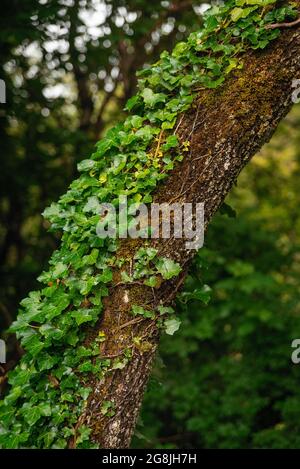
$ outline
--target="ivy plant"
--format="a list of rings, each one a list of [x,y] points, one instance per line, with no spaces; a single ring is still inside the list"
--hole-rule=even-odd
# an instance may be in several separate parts
[[[284,6],[275,0],[228,0],[225,5],[215,6],[206,13],[203,28],[191,34],[187,41],[178,43],[172,53],[162,52],[159,62],[139,72],[138,93],[128,101],[126,108],[131,114],[124,122],[114,127],[97,145],[94,153],[77,166],[81,176],[71,184],[69,190],[55,203],[45,210],[44,215],[51,223],[51,230],[62,232],[61,247],[51,256],[49,269],[40,275],[41,290],[30,293],[22,302],[17,319],[10,328],[17,336],[26,352],[19,364],[9,375],[10,392],[0,403],[0,448],[66,448],[70,438],[75,437],[77,448],[95,448],[89,428],[75,426],[91,391],[87,384],[87,376],[93,372],[99,379],[112,369],[126,366],[127,362],[103,358],[99,353],[99,344],[106,338],[100,335],[92,346],[84,347],[88,327],[93,327],[101,316],[103,298],[107,296],[113,276],[113,269],[121,263],[116,258],[118,243],[115,239],[100,239],[96,232],[99,204],[108,202],[117,206],[119,195],[127,196],[129,205],[140,202],[151,203],[154,189],[184,157],[188,150],[190,142],[180,142],[175,133],[175,125],[179,116],[190,108],[200,88],[216,88],[222,85],[231,71],[242,67],[241,53],[249,49],[263,49],[280,35],[280,29],[265,28],[270,23],[294,19],[297,15],[297,9],[288,1]],[[172,259],[160,258],[158,253],[149,248],[136,254],[134,277],[126,276],[121,280],[129,282],[139,277],[150,288],[155,288],[158,276],[166,280],[178,275],[181,269]],[[180,321],[173,316],[173,310],[161,306],[156,312],[145,311],[139,304],[132,307],[133,314],[156,318],[170,335],[177,331]],[[101,412],[108,417],[114,416],[114,402],[104,402]]]

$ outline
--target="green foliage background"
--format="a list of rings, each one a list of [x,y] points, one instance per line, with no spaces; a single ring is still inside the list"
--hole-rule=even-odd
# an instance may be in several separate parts
[[[299,139],[300,110],[296,106],[269,144],[241,176],[229,202],[237,212],[237,219],[219,214],[209,228],[205,248],[197,256],[186,285],[185,292],[177,301],[183,322],[180,331],[171,338],[163,337],[158,360],[146,395],[143,409],[133,446],[146,447],[210,448],[299,447],[299,368],[291,363],[291,340],[300,336],[299,307],[299,172],[300,168]],[[135,92],[134,72],[143,64],[154,60],[163,48],[171,48],[174,43],[199,26],[201,19],[190,6],[175,13],[167,2],[121,1],[107,2],[112,11],[105,21],[111,26],[96,43],[91,34],[84,44],[78,38],[87,33],[80,18],[80,10],[93,7],[97,2],[55,1],[27,2],[4,1],[0,29],[2,78],[7,82],[8,103],[0,108],[2,157],[0,217],[1,263],[1,329],[5,329],[14,318],[20,299],[36,287],[35,278],[43,269],[50,254],[57,244],[57,239],[46,231],[39,213],[63,192],[76,173],[76,164],[87,156],[99,135],[121,117],[123,103]],[[70,19],[72,25],[61,37],[70,44],[67,54],[45,46],[57,35],[49,25],[61,23],[62,32]],[[139,12],[135,21],[119,26],[120,7]],[[45,88],[61,84],[69,92],[55,97],[45,97]],[[210,294],[212,299],[208,306],[193,297],[195,289],[202,290],[202,299]],[[18,350],[15,343],[10,341],[10,366],[17,360]],[[116,63],[123,71],[114,80]],[[125,70],[124,65],[132,55],[132,66]],[[36,49],[42,50],[41,57],[36,58]],[[206,283],[212,289],[211,293],[204,287]]]

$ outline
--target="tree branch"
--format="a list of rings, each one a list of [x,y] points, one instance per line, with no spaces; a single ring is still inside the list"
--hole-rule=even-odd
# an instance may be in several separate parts
[[[298,19],[292,22],[279,23],[271,24],[266,26],[266,29],[278,29],[290,28],[294,27],[300,24],[300,18],[298,18]]]
[[[166,182],[157,189],[154,199],[157,203],[169,203],[175,198],[185,203],[205,203],[205,223],[206,227],[235,182],[240,172],[262,145],[269,140],[281,119],[286,115],[292,104],[292,81],[300,72],[300,32],[292,29],[284,32],[280,38],[265,51],[248,52],[244,58],[245,66],[228,79],[221,89],[204,91],[199,94],[195,104],[185,115],[180,116],[177,127],[177,135],[181,141],[190,140],[190,154],[172,172]],[[155,320],[147,319],[137,322],[132,322],[131,305],[136,304],[150,308],[159,302],[167,306],[174,299],[183,277],[174,280],[166,281],[155,291],[143,285],[129,285],[126,289],[121,285],[112,287],[104,305],[105,309],[102,319],[87,339],[90,344],[100,332],[105,334],[106,340],[100,345],[100,353],[104,356],[114,356],[129,348],[132,350],[132,358],[123,369],[113,369],[99,382],[91,375],[89,384],[94,390],[78,423],[87,425],[92,431],[93,439],[105,448],[123,448],[129,446],[153,360],[158,345],[160,332]],[[185,241],[181,239],[154,240],[151,245],[159,250],[159,255],[173,258],[185,269],[194,255],[185,249]],[[116,257],[132,257],[143,240],[123,240]],[[102,411],[103,402],[113,402],[115,414],[108,418]],[[134,338],[140,338],[144,347],[132,346]]]

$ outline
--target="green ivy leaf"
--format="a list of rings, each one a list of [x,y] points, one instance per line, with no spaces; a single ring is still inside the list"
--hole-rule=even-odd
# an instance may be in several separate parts
[[[68,268],[68,266],[62,262],[58,262],[55,266],[53,271],[52,274],[53,278],[56,279],[63,277],[67,274]]]
[[[150,318],[152,319],[155,315],[153,311],[147,310],[142,307],[137,305],[133,305],[132,307],[132,311],[133,315],[140,315],[145,317],[146,318]]]
[[[149,88],[145,88],[141,94],[143,98],[146,105],[151,108],[155,107],[158,103],[162,103],[166,102],[167,98],[168,97],[164,94],[160,93],[155,93]]]
[[[172,260],[173,259],[165,258],[159,258],[158,262],[155,263],[158,272],[162,275],[162,277],[166,280],[170,279],[176,276],[180,273],[182,269],[180,265]]]
[[[84,323],[87,322],[93,321],[95,319],[95,315],[94,315],[92,310],[88,309],[80,309],[82,310],[75,311],[71,313],[71,315],[75,320],[78,326],[79,326]]]
[[[77,166],[78,171],[80,172],[89,171],[93,169],[96,165],[96,163],[94,160],[88,159],[84,159],[86,160],[81,161]]]
[[[164,321],[165,331],[168,335],[173,335],[179,329],[181,322],[178,318],[174,317],[175,318],[171,318]]]
[[[35,425],[37,422],[42,416],[41,410],[40,410],[39,406],[33,406],[29,403],[25,403],[21,409],[21,411],[20,411],[24,418],[27,424],[31,426]]]

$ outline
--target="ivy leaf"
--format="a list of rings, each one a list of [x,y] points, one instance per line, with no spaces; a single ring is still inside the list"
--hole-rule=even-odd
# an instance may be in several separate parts
[[[54,440],[57,434],[57,427],[52,427],[48,432],[44,433],[41,437],[42,437],[46,448],[50,448],[52,443]]]
[[[39,330],[42,336],[43,336],[47,339],[54,340],[58,340],[62,338],[64,334],[64,333],[61,329],[54,327],[50,324],[45,324],[41,326]]]
[[[165,331],[168,335],[173,335],[179,329],[181,322],[178,318],[174,317],[176,318],[171,318],[164,321]]]
[[[10,405],[16,402],[22,394],[22,387],[18,386],[14,386],[16,387],[13,387],[10,393],[6,396],[5,401],[4,400],[5,405]],[[2,411],[1,414],[2,416]],[[0,402],[1,404],[1,400]]]
[[[108,283],[112,281],[113,276],[112,271],[112,270],[108,268],[104,270],[102,274],[100,274],[98,278],[100,282],[104,283]]]
[[[41,353],[38,362],[38,367],[40,371],[43,371],[51,369],[57,362],[58,364],[59,358],[57,357],[55,357],[47,353]]]
[[[148,107],[152,108],[156,106],[156,104],[166,102],[167,98],[168,97],[164,94],[162,93],[155,93],[149,88],[145,88],[141,94],[141,95],[143,98],[145,103]]]
[[[230,218],[236,218],[237,214],[235,210],[228,204],[227,203],[223,203],[220,208],[219,210],[220,214],[225,215],[226,215]]]
[[[18,449],[20,445],[20,443],[22,443],[26,442],[29,436],[29,432],[24,432],[21,434],[5,434],[2,439],[2,435],[0,433],[0,440],[1,444],[3,440],[4,443],[6,448],[13,449]]]
[[[150,142],[155,134],[159,133],[159,129],[153,127],[149,125],[146,125],[138,130],[135,135],[136,135],[136,137],[140,138],[146,141]]]
[[[62,262],[58,262],[55,266],[54,271],[53,269],[52,275],[54,279],[60,278],[65,276],[68,270],[68,266]]]
[[[112,369],[123,369],[125,368],[127,364],[127,359],[123,360],[117,359],[119,360],[115,360],[112,366]]]
[[[23,386],[28,383],[32,374],[31,370],[27,369],[23,370],[17,370],[19,369],[15,370],[14,370],[10,377],[10,381],[9,381],[12,386]],[[14,373],[15,371],[15,374],[12,374]]]
[[[181,303],[185,304],[190,301],[193,300],[199,300],[205,304],[208,304],[211,298],[212,289],[207,285],[204,285],[200,288],[198,288],[191,292],[184,292],[178,295],[178,299]]]
[[[132,312],[135,316],[137,315],[141,315],[145,317],[146,318],[151,318],[151,319],[155,316],[153,311],[147,310],[142,307],[137,305],[133,305],[132,308]]]
[[[93,363],[89,360],[85,360],[78,368],[79,372],[83,373],[87,373],[93,371]]]
[[[92,388],[90,387],[84,387],[79,390],[79,394],[80,394],[83,400],[87,400],[92,391]]]
[[[176,121],[176,119],[175,119],[171,121],[170,122],[166,121],[162,123],[162,130],[170,130],[174,128]]]
[[[36,424],[37,421],[41,418],[42,414],[40,409],[39,406],[33,406],[29,403],[25,403],[21,409],[21,413],[23,416],[28,425],[32,426]]]
[[[130,277],[126,271],[122,271],[121,274],[121,276],[122,282],[127,283],[128,283],[132,282],[132,278]]]
[[[3,405],[1,406],[0,411],[1,425],[8,426],[12,419],[15,413],[15,410],[10,408],[9,406],[7,409],[5,405],[4,407],[4,402],[2,402]],[[1,436],[1,431],[0,434]]]
[[[82,265],[94,265],[97,261],[99,253],[99,250],[96,248],[94,248],[89,255],[88,255],[84,257]]]
[[[55,317],[59,316],[61,313],[63,311],[68,307],[70,303],[70,299],[68,294],[65,293],[62,289],[58,289],[51,298],[51,302],[45,304],[43,307],[42,311],[46,319],[51,320]]]
[[[156,276],[151,276],[143,282],[147,286],[154,288],[159,285],[159,278]]]
[[[96,161],[90,159],[86,159],[82,161],[77,165],[77,168],[79,172],[89,171],[95,167],[96,165]]]
[[[156,264],[157,271],[161,274],[164,279],[167,280],[172,278],[176,276],[180,273],[182,269],[180,265],[172,260],[173,259],[165,258],[160,258]]]
[[[48,220],[52,221],[55,218],[59,218],[60,214],[60,208],[58,204],[53,202],[50,206],[44,210],[42,214],[45,219]]]
[[[179,144],[178,139],[176,135],[172,135],[168,137],[165,144],[163,145],[162,146],[162,150],[166,152],[167,151],[172,148],[174,148],[178,147]]]
[[[51,407],[49,403],[48,402],[44,402],[40,404],[39,405],[39,410],[41,414],[41,416],[45,416],[49,417],[51,414]]]
[[[134,96],[128,100],[126,106],[125,105],[125,110],[131,111],[140,101],[140,97],[137,95],[135,96]]]
[[[76,439],[78,445],[79,444],[85,441],[89,440],[89,436],[90,436],[92,430],[89,428],[83,425],[80,427],[79,428],[79,432],[80,436]]]
[[[232,9],[231,14],[231,18],[233,22],[237,22],[239,19],[248,17],[251,12],[257,9],[257,5],[256,6],[252,7],[244,8],[236,7]],[[248,1],[247,3],[249,4],[250,2]],[[257,3],[257,1],[256,0],[256,5]]]
[[[51,448],[54,449],[65,449],[67,446],[67,440],[61,438],[57,440],[52,444]]]
[[[158,252],[158,250],[154,248],[140,248],[136,253],[134,257],[134,259],[140,260],[138,259],[144,259],[144,258],[149,261],[154,259]]]
[[[138,115],[134,115],[132,116],[131,116],[126,119],[125,126],[128,128],[132,128],[137,129],[141,127],[142,127],[143,122],[145,119],[145,118]]]
[[[77,343],[78,343],[79,339],[78,335],[76,331],[71,331],[66,334],[65,339],[66,344],[68,344],[74,347]]]
[[[78,326],[86,322],[89,322],[95,319],[95,314],[93,314],[93,310],[91,309],[82,309],[78,311],[76,311],[71,313],[71,315],[75,320]]]
[[[85,206],[83,208],[83,212],[90,212],[95,214],[99,214],[100,212],[100,205],[98,197],[94,196],[90,197],[89,197],[87,202]]]
[[[161,315],[168,314],[172,314],[174,313],[174,309],[172,307],[168,307],[160,306],[157,308],[159,312]]]
[[[86,295],[90,292],[95,283],[95,278],[92,277],[87,280],[80,280],[78,283],[80,294],[85,296]]]
[[[29,353],[34,357],[40,353],[40,352],[44,347],[44,343],[39,339],[39,335],[33,331],[29,331],[28,334],[24,335],[23,334],[23,338],[21,342],[24,347],[28,353]]]
[[[111,401],[104,401],[102,404],[101,409],[100,409],[102,414],[107,416],[110,417],[114,415],[115,413],[114,408],[115,406],[113,402]]]

